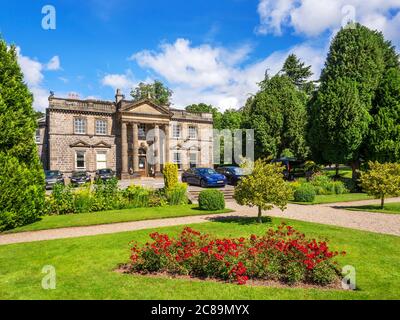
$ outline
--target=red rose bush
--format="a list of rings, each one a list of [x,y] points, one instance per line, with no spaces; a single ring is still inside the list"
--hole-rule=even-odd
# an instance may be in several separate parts
[[[176,239],[164,234],[154,233],[149,236],[153,241],[140,246],[136,243],[131,243],[131,262],[129,266],[130,271],[140,273],[167,273],[177,275],[186,275],[195,277],[219,279],[245,285],[248,280],[271,280],[283,282],[288,284],[305,283],[320,285],[327,285],[338,279],[339,271],[337,264],[333,259],[340,253],[330,251],[326,242],[307,239],[305,235],[282,223],[276,230],[269,229],[264,236],[252,235],[248,238],[218,239],[186,227]]]

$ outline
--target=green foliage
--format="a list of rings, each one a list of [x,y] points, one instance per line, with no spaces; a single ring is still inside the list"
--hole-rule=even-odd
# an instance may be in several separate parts
[[[24,82],[22,73],[18,64],[16,50],[14,46],[9,47],[0,37],[0,204],[0,229],[6,229],[16,227],[34,221],[42,213],[45,195],[43,170],[40,164],[36,145],[34,139],[36,127],[36,114],[32,106],[32,96]]]
[[[366,193],[377,198],[381,199],[381,208],[384,208],[384,203],[385,197],[390,196],[400,196],[400,164],[396,163],[384,163],[374,162],[370,161],[369,164],[369,170],[367,171],[361,172],[361,186]]]
[[[149,207],[150,205],[150,201],[152,198],[153,191],[151,189],[145,188],[141,186],[132,184],[126,189],[123,192],[124,197],[127,201],[129,205],[129,207],[136,208],[145,207]]]
[[[317,195],[323,195],[340,194],[347,193],[348,191],[342,181],[333,181],[332,179],[325,175],[315,175],[310,181],[310,183],[314,188]]]
[[[253,98],[249,100],[243,111],[243,127],[255,130],[255,148],[256,156],[263,157],[270,155],[277,157],[286,149],[290,149],[296,157],[303,158],[307,156],[308,150],[306,143],[307,114],[306,107],[306,101],[307,97],[305,93],[297,89],[290,78],[284,75],[277,75],[269,79],[264,80],[260,85],[261,89]]]
[[[321,83],[317,93],[310,103],[310,127],[308,139],[312,148],[314,159],[324,163],[351,163],[353,170],[353,179],[357,178],[355,174],[361,158],[365,159],[387,157],[387,150],[394,150],[389,134],[394,133],[395,122],[388,126],[388,131],[383,133],[385,125],[390,121],[387,115],[394,115],[393,110],[379,111],[377,107],[377,103],[384,104],[391,99],[392,89],[383,90],[390,95],[384,94],[380,86],[385,75],[393,80],[394,74],[387,74],[391,68],[399,69],[399,61],[398,56],[392,44],[384,39],[382,33],[371,30],[359,24],[355,24],[354,28],[342,28],[333,39],[321,78]],[[383,137],[380,142],[378,136]],[[381,142],[383,147],[378,147]]]
[[[316,194],[315,188],[309,183],[305,183],[301,185],[300,185],[294,193],[294,200],[297,202],[312,202],[315,200]]]
[[[375,101],[375,105],[371,111],[373,119],[370,127],[370,131],[367,146],[369,158],[383,162],[393,162],[400,161],[400,68],[392,68],[386,72],[380,84]]]
[[[142,82],[134,89],[131,91],[131,95],[134,101],[137,101],[150,98],[155,103],[162,106],[170,104],[170,99],[173,92],[168,88],[161,82],[156,80],[154,83],[147,84]]]
[[[95,208],[91,209],[94,211],[101,211],[115,209],[123,208],[125,206],[121,202],[121,193],[118,186],[118,180],[115,178],[103,181],[101,179],[95,182],[94,188]]]
[[[203,190],[199,195],[199,206],[201,210],[214,211],[221,210],[225,209],[225,201],[224,196],[222,192],[218,190],[208,189],[210,190]]]
[[[311,66],[306,66],[304,62],[297,58],[296,54],[290,54],[284,63],[282,70],[283,74],[289,77],[298,88],[310,92],[314,87],[313,83],[307,81],[313,74],[311,70]]]
[[[368,113],[367,107],[361,102],[356,82],[347,78],[340,78],[330,80],[322,85],[318,93],[315,101],[311,107],[312,125],[308,135],[313,149],[314,155],[318,154],[319,158],[322,162],[341,163],[347,163],[356,161],[359,157],[359,151],[361,146],[368,131],[368,126],[371,119]]]
[[[179,180],[178,175],[178,167],[176,164],[170,163],[165,163],[163,171],[165,188],[166,190],[174,188],[178,183]]]
[[[42,180],[41,176],[38,177],[38,171],[33,170],[15,157],[7,156],[0,151],[0,231],[22,226],[34,222],[42,213],[44,201],[43,194],[44,187],[38,182]]]
[[[187,184],[185,183],[177,183],[172,187],[168,189],[166,189],[166,195],[169,205],[181,205],[188,204],[187,189]]]
[[[259,159],[254,164],[252,173],[241,180],[235,188],[234,197],[237,202],[241,205],[251,206],[249,207],[257,206],[259,210],[258,220],[261,222],[262,210],[268,210],[272,209],[274,205],[278,207],[283,211],[292,195],[292,188],[284,181],[283,170],[284,172],[284,167],[277,163],[268,164],[265,160]]]
[[[66,186],[62,184],[56,184],[53,189],[52,193],[46,200],[46,204],[47,214],[56,215],[61,215],[73,213],[75,212],[74,203],[74,198],[71,185]]]
[[[223,128],[222,125],[222,113],[216,107],[202,103],[198,103],[200,104],[193,104],[186,107],[185,110],[189,112],[196,113],[211,113],[213,116],[214,124],[214,128],[219,130]]]

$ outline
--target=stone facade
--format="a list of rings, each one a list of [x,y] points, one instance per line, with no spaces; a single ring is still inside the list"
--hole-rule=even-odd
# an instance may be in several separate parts
[[[44,168],[48,170],[59,170],[65,174],[69,174],[74,171],[85,170],[93,175],[97,169],[109,168],[115,171],[121,178],[157,176],[161,174],[164,162],[177,162],[181,170],[194,166],[209,167],[213,165],[213,119],[211,114],[201,113],[196,114],[170,108],[166,106],[158,106],[149,99],[134,102],[126,100],[118,89],[114,102],[91,100],[67,99],[50,96],[45,118],[39,120],[39,127],[36,138],[40,155]]]

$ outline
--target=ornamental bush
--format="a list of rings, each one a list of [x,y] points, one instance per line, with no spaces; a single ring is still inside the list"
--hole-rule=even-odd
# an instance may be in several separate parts
[[[297,202],[312,202],[314,201],[316,196],[316,192],[314,188],[311,184],[307,183],[305,183],[298,187],[297,189],[294,193],[294,200]]]
[[[165,189],[167,190],[172,188],[176,185],[177,185],[179,181],[178,176],[178,167],[176,164],[170,163],[166,163],[164,166],[163,170]]]
[[[224,195],[221,191],[217,190],[213,190],[211,189],[209,190],[204,190],[200,192],[198,201],[199,203],[199,207],[201,210],[214,211],[221,210],[225,209],[225,202]]]
[[[178,183],[168,189],[166,189],[166,195],[169,205],[181,205],[188,204],[187,188],[187,184],[185,183]]]
[[[0,231],[2,231],[18,227],[31,223],[37,220],[43,212],[44,196],[44,185],[40,182],[44,181],[44,174],[37,170],[33,170],[15,157],[7,156],[0,152]]]
[[[338,279],[340,273],[337,264],[333,259],[340,253],[330,251],[327,242],[308,239],[305,235],[282,223],[276,230],[270,229],[262,236],[252,235],[248,238],[230,238],[218,239],[186,227],[177,238],[170,238],[167,234],[152,233],[150,236],[153,241],[140,246],[136,241],[131,244],[131,252],[130,263],[126,266],[130,272],[143,273],[167,273],[177,275],[185,275],[203,278],[211,278],[244,284],[249,280],[272,280],[292,284],[299,282],[320,285],[327,285]]]

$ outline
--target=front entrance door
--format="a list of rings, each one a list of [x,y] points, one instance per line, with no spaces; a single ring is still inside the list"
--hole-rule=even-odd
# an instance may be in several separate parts
[[[147,177],[147,160],[146,156],[139,156],[139,174],[143,177]]]

